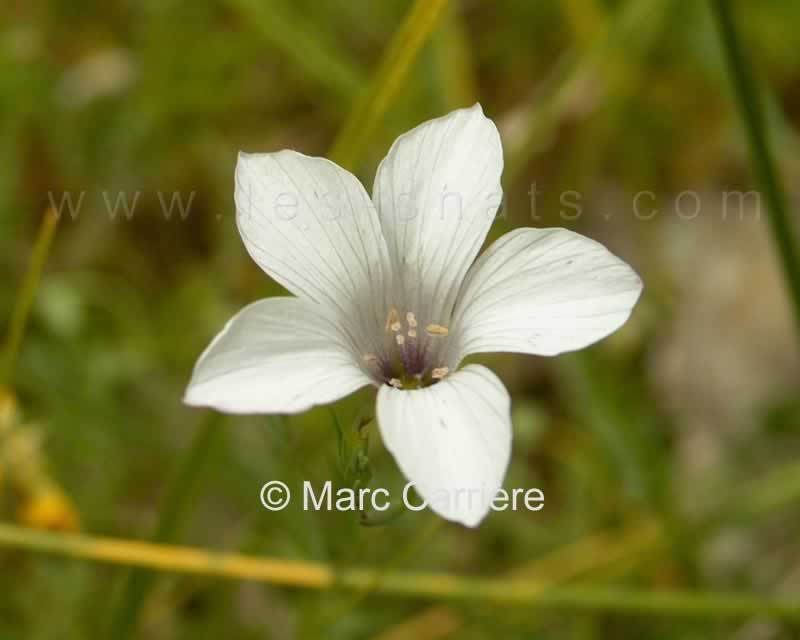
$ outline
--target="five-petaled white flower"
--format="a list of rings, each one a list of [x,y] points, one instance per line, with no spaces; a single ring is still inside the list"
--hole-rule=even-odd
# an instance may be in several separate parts
[[[641,281],[631,268],[594,241],[567,230],[523,228],[505,234],[475,260],[501,202],[502,148],[497,128],[478,105],[426,122],[398,138],[378,168],[371,200],[355,176],[328,160],[285,150],[274,153],[240,154],[234,178],[238,227],[248,252],[263,270],[297,297],[273,297],[252,303],[232,318],[199,358],[184,401],[232,413],[297,413],[341,398],[368,384],[378,387],[376,417],[385,445],[422,497],[444,518],[476,526],[489,510],[509,463],[511,439],[510,398],[503,384],[490,370],[476,363],[458,368],[466,355],[490,352],[516,352],[550,356],[584,347],[610,334],[627,320],[641,291]]]

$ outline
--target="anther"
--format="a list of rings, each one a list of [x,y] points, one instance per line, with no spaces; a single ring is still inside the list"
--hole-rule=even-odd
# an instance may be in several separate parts
[[[397,389],[401,389],[402,387],[402,382],[397,378],[391,378],[389,381],[389,385]]]
[[[448,328],[444,326],[436,324],[428,324],[426,327],[426,331],[429,335],[434,336],[448,336],[449,332]]]
[[[432,379],[441,379],[445,377],[449,372],[449,367],[441,367],[439,368],[434,368],[431,373]]]
[[[374,363],[378,361],[378,357],[375,354],[369,353],[362,355],[362,360],[366,363],[370,363],[370,364]]]
[[[397,309],[392,308],[388,313],[385,325],[385,331],[388,333],[390,330],[396,332],[401,328],[400,322],[400,318]]]
[[[396,338],[395,338],[398,345],[401,346],[404,344],[405,340],[405,336],[401,335],[397,335]]]
[[[410,338],[416,338],[417,336],[417,331],[414,329],[409,329],[407,332],[407,336]]]
[[[409,326],[409,327],[413,329],[413,328],[417,327],[417,321],[414,313],[410,311],[406,313],[406,319]]]

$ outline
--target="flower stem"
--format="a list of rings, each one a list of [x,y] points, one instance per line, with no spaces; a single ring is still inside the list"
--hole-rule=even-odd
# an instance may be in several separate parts
[[[187,513],[200,471],[216,443],[216,436],[220,433],[219,425],[221,418],[219,414],[211,413],[195,435],[189,451],[177,472],[160,514],[158,525],[152,539],[156,543],[162,543],[174,539]],[[114,640],[123,640],[132,636],[143,604],[155,580],[155,574],[134,570],[127,578],[109,629],[108,637]]]
[[[369,141],[409,72],[416,57],[443,15],[448,0],[416,0],[386,50],[373,79],[369,87],[356,103],[347,120],[334,141],[329,156],[335,162],[348,169],[353,169],[361,156],[365,144]]]
[[[20,290],[15,302],[3,351],[0,366],[0,383],[10,384],[12,380],[18,355],[31,309],[50,250],[58,222],[58,216],[54,208],[50,207],[46,210],[41,222],[27,271],[24,276]]]
[[[744,127],[750,151],[754,172],[766,198],[767,210],[774,241],[779,254],[794,310],[798,332],[800,332],[800,259],[793,237],[786,197],[772,155],[762,106],[758,90],[738,36],[730,0],[711,0],[711,7],[719,32],[723,51],[732,83],[734,94]]]
[[[743,618],[754,616],[800,621],[800,608],[796,601],[720,592],[656,591],[634,591],[630,589],[549,587],[530,580],[466,578],[442,573],[404,572],[383,573],[369,569],[354,568],[338,570],[326,564],[229,553],[215,553],[200,549],[77,535],[67,536],[0,524],[0,544],[39,552],[165,571],[223,578],[232,578],[320,590],[337,589],[360,592],[366,589],[375,589],[376,593],[419,598],[490,602],[496,605],[526,605],[540,608],[708,619]]]

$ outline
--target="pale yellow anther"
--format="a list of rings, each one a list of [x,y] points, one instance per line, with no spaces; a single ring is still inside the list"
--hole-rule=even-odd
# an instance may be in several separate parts
[[[441,367],[439,368],[435,368],[432,370],[431,377],[434,379],[441,379],[445,377],[449,372],[449,367]]]
[[[400,389],[402,388],[402,382],[397,378],[392,378],[388,381],[390,385],[395,388]]]
[[[417,331],[414,329],[409,329],[407,332],[407,336],[410,338],[416,338],[417,336]]]
[[[407,312],[406,315],[406,319],[409,326],[409,327],[413,328],[417,327],[418,324],[414,313],[412,312]]]
[[[401,346],[404,344],[405,340],[405,336],[401,335],[397,335],[396,338],[395,338],[398,345]]]
[[[394,323],[390,326],[391,331],[396,333],[400,331],[402,327],[401,323],[399,321]]]
[[[399,331],[400,327],[400,318],[399,313],[396,308],[392,308],[388,313],[385,325],[385,332],[394,331]]]
[[[426,327],[426,331],[429,335],[436,336],[448,336],[449,332],[448,328],[444,326],[436,324],[428,324]]]
[[[369,353],[362,355],[362,360],[366,363],[370,363],[370,364],[374,363],[378,361],[378,357],[375,354]]]

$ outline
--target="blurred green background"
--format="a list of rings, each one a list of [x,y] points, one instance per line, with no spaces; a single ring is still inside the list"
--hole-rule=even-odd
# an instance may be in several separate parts
[[[737,591],[754,594],[800,594],[800,360],[787,296],[757,195],[726,202],[723,192],[753,189],[748,156],[708,5],[677,0],[565,0],[548,2],[464,0],[450,3],[364,148],[356,174],[368,185],[394,137],[423,121],[478,101],[500,129],[506,154],[505,204],[491,237],[517,226],[567,226],[601,241],[642,274],[646,293],[624,329],[584,353],[555,358],[485,356],[512,392],[515,445],[506,487],[540,487],[547,498],[543,512],[495,512],[476,531],[441,522],[430,513],[406,514],[385,527],[362,527],[356,515],[263,510],[258,499],[262,483],[277,478],[292,486],[340,477],[336,433],[329,408],[291,417],[213,418],[180,404],[195,358],[229,317],[247,302],[281,292],[247,257],[236,230],[232,194],[236,152],[288,148],[325,156],[410,7],[408,1],[254,0],[108,2],[59,0],[9,0],[0,7],[0,316],[9,319],[45,208],[68,194],[77,209],[64,208],[10,385],[19,408],[0,433],[0,515],[4,521],[127,538],[149,539],[161,521],[171,539],[186,544],[331,563],[497,576],[521,570],[546,583]],[[712,620],[499,606],[490,602],[435,607],[418,599],[298,590],[165,574],[147,585],[131,637],[162,639],[414,638],[699,639],[774,640],[800,637],[800,627],[765,619]],[[108,638],[131,596],[128,570],[0,549],[0,639]],[[787,186],[800,178],[800,2],[735,2],[748,57],[764,90],[769,126]],[[373,426],[369,453],[376,486],[400,487],[404,481]],[[336,405],[336,417],[347,426],[370,399],[367,391]],[[164,215],[175,193],[189,208]],[[120,192],[136,205],[111,212]],[[175,526],[163,523],[165,506],[172,503]],[[198,433],[207,439],[203,450],[191,449]]]

